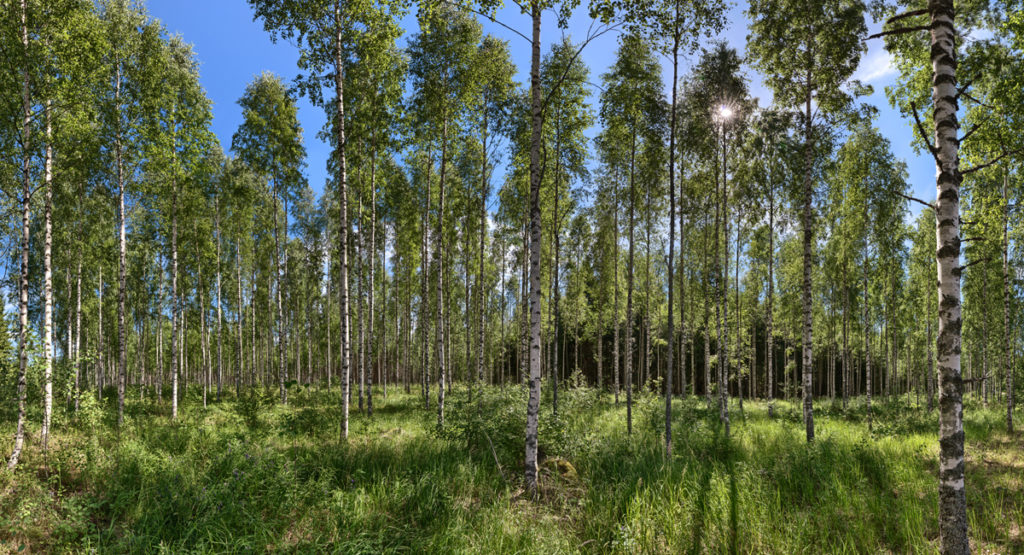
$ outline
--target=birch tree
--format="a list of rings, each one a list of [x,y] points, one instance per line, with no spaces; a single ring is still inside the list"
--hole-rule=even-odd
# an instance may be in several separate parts
[[[304,164],[305,150],[301,138],[302,130],[297,118],[295,101],[278,77],[265,72],[249,84],[239,103],[243,110],[243,122],[232,138],[232,148],[239,160],[264,177],[270,186],[273,203],[272,217],[274,221],[277,327],[278,378],[280,401],[287,404],[286,382],[287,378],[286,356],[287,346],[287,332],[284,321],[283,299],[285,283],[285,273],[281,242],[287,240],[288,219],[287,208],[281,210],[279,205],[284,199],[285,207],[306,182],[301,170]],[[283,212],[285,238],[281,237],[280,220]]]
[[[802,324],[803,413],[807,442],[814,439],[812,378],[813,374],[812,297],[811,277],[813,245],[815,138],[815,119],[835,114],[849,104],[849,96],[841,87],[855,71],[864,48],[863,41],[866,31],[863,3],[858,0],[831,0],[820,2],[801,0],[753,0],[746,13],[753,19],[748,50],[755,68],[764,75],[777,103],[787,106],[802,105],[802,123],[804,130],[804,166],[801,229],[803,249]]]

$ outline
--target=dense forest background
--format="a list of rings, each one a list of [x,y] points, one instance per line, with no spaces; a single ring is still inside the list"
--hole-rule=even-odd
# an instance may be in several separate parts
[[[912,416],[939,432],[935,526],[943,552],[967,550],[963,396],[1005,433],[1018,457],[1022,311],[1021,120],[1024,116],[1024,20],[1019,2],[967,2],[904,2],[753,0],[744,8],[751,27],[745,52],[719,41],[727,7],[715,0],[522,4],[533,29],[498,22],[508,36],[484,34],[493,4],[249,0],[255,20],[300,52],[294,76],[263,73],[237,87],[243,120],[227,145],[217,141],[195,51],[136,3],[121,0],[3,0],[0,18],[0,199],[5,311],[0,323],[0,421],[10,470],[24,456],[49,469],[52,434],[77,434],[92,413],[108,415],[111,445],[127,430],[173,425],[185,414],[220,414],[224,403],[255,428],[262,414],[294,420],[311,406],[333,442],[350,439],[350,417],[391,419],[394,407],[427,413],[437,442],[479,441],[486,459],[536,497],[539,470],[586,417],[581,405],[608,404],[629,437],[639,425],[670,462],[681,417],[716,423],[727,437],[746,422],[745,402],[768,421],[794,419],[807,442],[815,441],[815,417],[875,433]],[[869,41],[883,42],[900,76],[884,95],[914,133],[913,147],[936,162],[936,193],[919,199],[868,101],[872,87],[853,79]],[[330,146],[326,183],[311,187],[297,102],[301,96],[326,114],[318,138]],[[541,11],[556,10],[561,27],[573,12],[588,11],[595,23],[584,33],[541,49]],[[584,64],[580,52],[608,35],[617,37],[613,63],[598,75]],[[511,49],[530,48],[529,83],[519,83]],[[772,93],[771,103],[752,97],[750,67]],[[867,36],[870,21],[885,22],[878,34]],[[402,28],[413,13],[419,28]]]

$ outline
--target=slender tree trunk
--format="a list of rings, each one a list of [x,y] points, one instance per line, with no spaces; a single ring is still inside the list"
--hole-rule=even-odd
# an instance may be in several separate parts
[[[376,165],[376,148],[374,148],[371,165],[371,175],[370,186],[371,190],[370,203],[370,209],[371,213],[369,231],[369,248],[367,261],[369,266],[367,338],[367,357],[369,361],[369,366],[367,378],[367,408],[368,416],[373,416],[373,377],[377,359],[375,346],[376,338],[374,325],[376,317],[374,300],[376,253],[376,192],[375,187]]]
[[[172,383],[172,420],[177,419],[178,408],[179,354],[179,338],[180,306],[178,300],[178,240],[177,201],[178,193],[176,181],[172,177],[172,201],[171,208],[172,230],[171,236],[172,248],[172,268],[171,272],[172,290],[171,302],[172,324],[172,343],[171,347],[172,355],[171,361]]]
[[[431,204],[431,192],[430,175],[432,168],[432,156],[428,154],[427,168],[425,182],[425,199],[421,225],[421,279],[420,308],[418,316],[418,329],[420,336],[420,348],[421,362],[420,375],[425,407],[429,409],[430,403],[430,355],[429,351],[430,335],[429,315],[430,309],[428,283],[430,271],[430,263],[428,258],[429,228],[429,215]]]
[[[631,140],[629,188],[629,211],[628,222],[629,234],[628,239],[629,245],[627,267],[626,333],[625,340],[625,375],[627,414],[627,433],[632,434],[632,412],[633,336],[633,300],[634,278],[634,223],[635,201],[635,167],[636,133],[634,129]]]
[[[540,76],[540,48],[541,4],[535,0],[531,4],[532,33],[531,54],[531,130],[530,165],[530,300],[529,395],[528,399],[524,462],[526,487],[531,496],[536,496],[538,465],[537,455],[538,435],[538,418],[541,382],[540,371],[541,367],[540,350],[541,287],[540,282],[541,226],[540,191],[541,179],[540,154],[542,123],[542,114]]]
[[[1005,172],[1002,189],[1003,197],[1003,233],[1002,256],[1003,266],[1002,270],[1003,292],[1003,345],[1007,410],[1006,415],[1007,431],[1012,434],[1014,430],[1012,417],[1014,406],[1013,373],[1012,356],[1010,336],[1011,331],[1009,318],[1011,299],[1009,291],[1008,236],[1009,205],[1007,191],[1008,176]],[[929,397],[929,410],[931,401]]]
[[[529,364],[529,253],[529,215],[527,210],[523,222],[523,239],[520,284],[521,293],[520,314],[520,342],[519,365],[520,376],[518,381],[524,385],[528,386]]]
[[[52,129],[51,102],[47,99],[45,107],[45,135],[46,139],[44,171],[45,200],[44,209],[44,297],[43,362],[44,412],[41,433],[43,451],[47,452],[50,432],[53,400],[53,388],[52,379],[54,352],[53,343],[53,291],[52,268],[52,204],[53,200],[52,173],[53,152],[52,143]]]
[[[850,382],[853,374],[850,368],[851,360],[849,348],[849,333],[850,329],[849,314],[850,310],[849,297],[849,284],[845,279],[849,274],[846,267],[845,240],[844,242],[843,253],[844,261],[843,260],[844,269],[843,298],[844,307],[843,308],[843,340],[842,365],[843,369],[842,373],[843,377],[842,382],[842,399],[843,411],[847,410],[849,396],[853,393],[850,389]]]
[[[403,377],[406,394],[410,393],[411,388],[410,379],[410,360],[411,356],[412,332],[412,265],[406,260],[407,270],[405,283],[406,299],[406,304],[404,334],[404,340]]]
[[[671,420],[672,408],[672,379],[674,371],[673,356],[675,336],[674,319],[674,284],[673,267],[675,255],[675,192],[676,185],[675,174],[675,144],[677,109],[678,57],[680,34],[677,23],[673,39],[672,60],[673,71],[672,78],[672,93],[669,134],[669,178],[668,182],[669,196],[669,246],[667,264],[667,293],[668,315],[666,344],[667,350],[665,385],[665,452],[666,460],[671,460],[672,456],[671,444],[672,436]],[[679,5],[675,3],[675,22],[679,21]]]
[[[813,346],[812,313],[812,286],[811,277],[813,232],[812,223],[812,198],[813,194],[812,173],[812,113],[811,76],[808,70],[805,115],[805,168],[803,188],[802,227],[803,261],[802,294],[802,330],[803,412],[807,442],[813,441],[814,437],[812,371],[813,364],[812,351]]]
[[[709,257],[711,246],[709,235],[710,224],[708,220],[709,216],[705,210],[703,233],[703,255],[702,259],[703,271],[703,350],[704,384],[705,401],[708,408],[712,407],[711,386],[710,351],[710,313],[711,279]],[[717,191],[717,177],[716,175],[715,194],[716,225],[715,234],[717,240],[717,208],[718,204]],[[716,159],[715,166],[717,174],[718,163]]]
[[[650,299],[651,294],[650,271],[651,243],[650,237],[651,217],[650,186],[650,180],[645,180],[645,266],[644,331],[644,345],[642,355],[643,360],[641,382],[640,388],[645,391],[650,379],[651,363],[651,351],[650,346],[651,342]]]
[[[735,318],[736,344],[735,348],[737,361],[737,385],[739,408],[742,415],[743,411],[743,374],[740,362],[742,356],[740,352],[741,346],[741,341],[740,336],[742,327],[741,322],[740,282],[739,278],[740,262],[740,258],[742,247],[739,225],[737,222],[736,247],[735,282],[736,288],[735,292],[736,308]]]
[[[377,151],[375,136],[371,157],[370,202],[370,209],[371,213],[369,231],[369,266],[368,317],[368,355],[370,362],[370,368],[367,386],[367,405],[368,415],[372,417],[373,413],[373,402],[372,398],[373,382],[373,375],[376,358],[374,324],[376,315],[374,301],[376,254],[376,161]]]
[[[164,308],[164,285],[165,273],[163,265],[164,261],[162,255],[158,258],[157,271],[159,274],[159,284],[156,303],[157,307],[156,324],[154,327],[156,336],[155,341],[156,354],[155,358],[156,368],[155,374],[156,384],[156,394],[158,402],[162,402],[162,389],[164,374],[163,320]]]
[[[445,191],[447,166],[447,146],[448,142],[447,131],[447,114],[443,114],[442,148],[439,178],[439,193],[437,215],[438,215],[434,254],[434,264],[437,269],[437,278],[436,283],[437,301],[436,314],[437,318],[436,343],[436,353],[438,365],[438,423],[439,427],[444,425],[444,407],[447,370],[445,358],[444,327],[445,323],[444,294],[444,267],[442,263],[442,244],[444,240]]]
[[[358,411],[362,413],[364,406],[364,393],[366,381],[366,317],[365,290],[364,286],[365,268],[364,254],[366,249],[365,244],[365,235],[366,229],[364,225],[362,196],[360,193],[357,203],[356,220],[355,224],[358,229],[358,234],[355,238],[354,246],[355,256],[354,264],[356,297],[358,320],[358,333],[357,338],[358,350]]]
[[[257,283],[256,278],[256,258],[254,246],[251,253],[253,260],[251,280],[252,284],[252,291],[250,297],[250,356],[251,360],[250,369],[250,386],[255,387],[257,380],[257,373],[258,369],[257,360],[256,312]]]
[[[240,250],[239,241],[235,241],[236,253],[237,304],[236,313],[237,339],[237,355],[235,381],[236,399],[240,396],[241,380],[244,373],[243,340],[243,316],[244,310],[243,306],[242,279],[241,273],[242,261]]]
[[[487,113],[485,109],[482,129],[481,176],[480,219],[477,285],[478,331],[476,371],[476,381],[480,384],[483,380],[485,332],[484,282],[485,278],[484,258],[485,240],[488,227],[487,223],[486,206],[489,191],[488,156],[488,126]],[[487,103],[485,96],[484,104],[486,107]],[[468,298],[467,300],[467,314],[468,312]]]
[[[599,392],[603,393],[604,389],[603,374],[603,353],[604,333],[605,329],[604,314],[605,307],[601,306],[597,311],[598,324],[598,328],[595,334],[594,341],[596,344],[596,359],[597,373],[596,386]],[[599,300],[597,302],[603,302]]]
[[[28,361],[27,345],[28,333],[28,272],[31,198],[31,151],[30,146],[31,116],[30,82],[28,68],[29,45],[26,0],[21,0],[21,20],[22,44],[26,58],[22,71],[22,196],[21,200],[22,212],[21,262],[19,280],[19,368],[17,385],[18,397],[18,417],[12,453],[6,466],[12,470],[16,467],[23,449],[26,418],[27,373]]]
[[[728,409],[728,323],[728,302],[727,295],[729,250],[728,207],[727,152],[724,127],[722,131],[722,162],[721,189],[720,196],[716,193],[716,218],[714,236],[714,248],[715,266],[714,270],[717,338],[716,352],[717,356],[719,413],[720,421],[725,427],[726,437],[730,432],[730,423]],[[724,256],[720,255],[719,249],[723,235],[725,239],[724,246]]]
[[[74,358],[74,406],[76,414],[80,406],[81,382],[81,340],[82,302],[82,256],[77,257],[76,282],[75,329]],[[161,290],[160,294],[162,295],[162,280],[163,276],[161,268]]]
[[[614,275],[613,280],[614,296],[613,319],[613,363],[614,395],[615,405],[618,407],[620,387],[620,329],[619,306],[619,215],[618,187],[616,183],[614,194],[613,227],[614,225],[613,240]]]
[[[690,380],[687,380],[686,368],[687,346],[689,338],[689,331],[686,321],[686,305],[685,268],[685,255],[687,244],[687,231],[684,225],[682,205],[679,209],[679,264],[678,268],[679,306],[679,315],[680,329],[678,350],[679,394],[686,397],[688,384],[692,390],[692,369]],[[680,202],[682,199],[682,191],[680,185]]]
[[[382,240],[381,289],[382,299],[380,327],[382,338],[380,344],[380,381],[382,388],[382,395],[386,401],[387,395],[388,363],[387,318],[387,309],[388,305],[387,290],[386,256],[387,248],[387,224],[385,220],[382,226]],[[396,314],[398,313],[397,306],[397,280],[395,280],[395,294],[394,294]],[[397,355],[398,324],[396,316],[395,328],[396,350]],[[393,276],[397,276],[393,270]]]
[[[988,314],[984,311],[981,315],[982,325],[981,351],[982,359],[981,386],[981,394],[983,401],[983,405],[987,407],[988,403],[989,391],[988,383],[989,379],[988,352],[988,346],[989,342],[988,333]],[[985,262],[979,265],[978,270],[981,274],[982,278],[982,293],[981,298],[983,302],[987,301],[989,297],[987,284],[988,282],[988,273]]]
[[[774,181],[769,184],[769,219],[768,238],[769,242],[768,261],[768,285],[766,316],[766,372],[768,413],[771,418],[774,414],[774,403],[775,375],[774,362],[775,358],[774,351],[774,331],[773,327],[774,297],[774,260],[775,256],[774,245],[774,216],[775,212]]]
[[[115,146],[116,174],[118,194],[118,225],[119,247],[118,278],[118,409],[117,424],[119,428],[123,423],[125,383],[126,379],[126,356],[127,336],[125,326],[126,266],[126,225],[124,180],[122,142],[120,123],[120,114],[118,114],[118,126]],[[119,111],[120,105],[121,71],[118,66],[115,90],[115,103]]]
[[[197,263],[198,282],[196,286],[199,299],[200,337],[200,345],[202,365],[200,369],[201,377],[203,381],[203,406],[207,409],[208,403],[208,392],[210,384],[211,372],[206,321],[207,309],[205,302],[205,291],[203,287],[201,255],[198,250],[198,242],[197,245],[196,260],[201,262]],[[198,230],[195,230],[196,235],[198,236]]]
[[[552,366],[551,370],[552,384],[552,397],[553,415],[557,417],[559,381],[558,333],[560,320],[559,304],[560,296],[560,249],[561,215],[559,207],[561,167],[561,151],[560,130],[556,124],[556,145],[554,182],[555,186],[553,223],[554,263],[552,268],[553,278],[553,306],[550,314],[552,322]]]
[[[869,316],[869,306],[870,302],[868,286],[868,247],[867,238],[865,235],[864,252],[864,263],[863,280],[864,300],[863,307],[864,329],[865,368],[866,382],[867,420],[869,432],[872,428],[872,366],[870,337],[872,325]]]
[[[105,368],[105,355],[106,345],[105,336],[103,330],[103,292],[104,288],[103,273],[103,266],[101,262],[99,269],[98,284],[98,306],[97,347],[97,362],[95,371],[96,376],[97,400],[102,401],[103,397],[103,392]]]
[[[219,197],[215,199],[215,223],[217,239],[216,246],[217,270],[216,280],[217,296],[217,402],[220,401],[223,382],[222,312],[221,265],[221,237],[219,207]]]
[[[276,302],[278,335],[277,340],[278,370],[278,378],[280,402],[287,405],[287,391],[285,384],[287,377],[286,355],[287,349],[287,332],[283,304],[283,291],[285,284],[285,262],[283,258],[281,244],[279,214],[280,194],[279,187],[279,178],[275,175],[273,179],[274,187],[272,194],[274,201],[273,208],[275,248],[274,255],[275,278],[276,284]],[[285,209],[285,234],[287,237],[287,209]]]
[[[349,433],[350,353],[349,334],[348,263],[347,179],[345,150],[346,146],[344,122],[344,99],[343,29],[341,17],[341,0],[334,1],[335,42],[335,71],[336,119],[334,123],[336,135],[336,150],[338,173],[338,194],[340,211],[339,240],[339,252],[340,270],[338,283],[339,289],[340,332],[339,337],[342,380],[342,409],[341,438],[346,441]]]
[[[332,310],[331,303],[333,284],[333,249],[327,248],[327,264],[326,279],[325,310],[323,316],[324,324],[326,335],[326,370],[327,392],[330,393],[332,386],[332,378],[334,373],[333,360],[333,352],[331,331],[332,325],[331,318]],[[326,244],[331,245],[329,226],[325,226]]]
[[[459,229],[462,240],[463,298],[464,304],[463,316],[464,320],[463,324],[465,332],[463,336],[464,342],[462,354],[462,369],[464,373],[464,379],[466,383],[469,400],[472,400],[473,390],[475,386],[475,372],[471,366],[471,345],[473,341],[473,317],[471,307],[471,278],[472,272],[471,268],[472,262],[471,246],[472,240],[469,227],[468,217],[469,209],[469,189],[467,185],[464,192],[467,211],[467,215]],[[454,369],[452,373],[454,379]]]

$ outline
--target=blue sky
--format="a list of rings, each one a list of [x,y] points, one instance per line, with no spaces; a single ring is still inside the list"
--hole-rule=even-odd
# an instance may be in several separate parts
[[[230,148],[231,137],[241,121],[241,110],[236,103],[247,83],[262,71],[270,70],[290,82],[296,74],[297,50],[289,43],[272,43],[261,22],[253,20],[252,11],[245,0],[148,0],[148,13],[162,21],[170,33],[177,33],[193,46],[200,64],[200,80],[213,104],[213,130],[226,150]],[[915,196],[925,199],[934,198],[934,165],[929,156],[916,154],[910,146],[912,131],[910,125],[889,107],[884,95],[884,86],[892,83],[897,76],[879,40],[871,41],[855,77],[874,86],[875,93],[866,100],[881,109],[876,125],[891,142],[895,156],[907,161],[910,181]],[[326,120],[321,110],[300,99],[299,110],[308,155],[307,172],[310,184],[318,194],[323,190],[330,147],[315,137]],[[591,70],[591,80],[596,83],[612,62],[617,44],[617,34],[609,33],[588,44],[581,57]],[[484,21],[484,30],[508,41],[513,58],[519,70],[517,79],[525,87],[528,82],[529,48],[527,41],[500,25]],[[560,40],[563,31],[578,41],[586,35],[590,22],[583,8],[571,18],[568,30],[558,30],[553,13],[547,13],[542,25],[543,51],[547,52],[553,42]],[[729,25],[719,37],[744,54],[748,32],[744,1],[731,6],[727,21]],[[525,34],[529,32],[529,19],[512,3],[498,12],[497,19]],[[771,94],[754,71],[747,69],[751,91],[764,105],[770,102]],[[407,33],[401,39],[402,45],[417,29],[413,10],[402,22]],[[670,66],[663,60],[664,83],[671,79]],[[683,60],[681,75],[687,71],[694,60]],[[591,92],[596,110],[597,90]],[[916,214],[919,208],[911,205],[910,210]],[[869,26],[874,31],[879,25],[873,24]]]

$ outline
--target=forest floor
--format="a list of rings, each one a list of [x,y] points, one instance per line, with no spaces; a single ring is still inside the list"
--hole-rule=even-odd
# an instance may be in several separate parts
[[[540,446],[542,461],[539,499],[524,496],[521,474],[526,393],[519,387],[490,388],[470,402],[465,387],[448,396],[445,427],[438,432],[436,406],[392,387],[386,399],[376,390],[373,417],[359,412],[354,398],[349,442],[339,443],[339,394],[292,387],[287,408],[272,403],[273,393],[227,399],[203,409],[201,398],[189,392],[176,424],[169,421],[169,402],[130,400],[121,432],[114,431],[115,403],[87,400],[74,418],[58,407],[49,457],[41,455],[35,429],[16,473],[0,472],[0,552],[122,552],[557,553],[720,553],[935,552],[937,544],[937,414],[915,406],[913,399],[876,403],[873,433],[868,431],[861,399],[844,412],[839,402],[816,401],[816,441],[805,443],[799,405],[776,401],[774,418],[768,418],[766,403],[746,401],[743,413],[733,398],[731,438],[717,422],[717,409],[696,398],[674,401],[673,461],[664,463],[663,400],[653,395],[636,395],[632,435],[627,435],[624,397],[616,407],[611,395],[582,387],[561,391],[557,419],[546,396],[541,415]],[[1007,436],[1002,409],[971,404],[966,407],[967,493],[972,541],[977,553],[1024,553],[1024,435]],[[14,424],[3,422],[0,432],[10,438]]]

